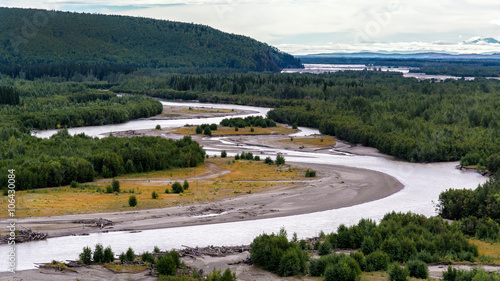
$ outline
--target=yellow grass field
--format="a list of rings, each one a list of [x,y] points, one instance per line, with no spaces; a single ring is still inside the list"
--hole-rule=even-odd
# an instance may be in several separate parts
[[[316,136],[304,137],[297,137],[291,138],[280,140],[279,141],[279,142],[286,143],[293,143],[299,145],[303,145],[304,147],[308,147],[308,146],[324,148],[333,146],[337,143],[335,142],[338,140],[331,136],[322,136],[314,135]]]
[[[234,127],[225,127],[219,126],[217,130],[212,130],[212,136],[240,135],[255,135],[278,134],[291,134],[297,132],[297,130],[278,125],[277,127],[263,128],[257,127],[253,127],[255,132],[251,132],[251,127],[240,128],[236,132]],[[190,126],[188,127],[182,127],[176,130],[170,132],[175,133],[187,135],[195,135],[196,126]]]
[[[120,193],[106,193],[106,187],[111,185],[111,179],[98,180],[73,189],[68,186],[16,192],[16,217],[45,216],[85,213],[107,212],[140,209],[161,208],[181,204],[188,204],[198,202],[205,202],[227,198],[243,194],[257,192],[280,185],[288,184],[276,180],[292,181],[304,178],[304,169],[292,169],[286,165],[280,168],[274,165],[268,165],[260,161],[239,160],[232,164],[233,158],[206,159],[206,164],[201,167],[129,175],[117,178],[120,182]],[[184,179],[188,179],[189,189],[182,194],[166,193],[166,189],[171,190],[171,185],[176,181],[183,183]],[[231,173],[211,179],[189,180],[193,177],[217,172],[221,170],[230,170]],[[129,207],[128,200],[131,195],[135,195],[139,204],[135,207]],[[208,170],[206,165],[217,166],[217,171]],[[1,204],[7,205],[7,197],[3,196],[0,200]],[[153,190],[160,195],[158,199],[151,198]]]
[[[478,251],[480,256],[484,256],[487,257],[488,261],[482,263],[494,264],[497,265],[500,265],[500,243],[496,242],[498,243],[493,244],[475,239],[469,239],[469,242],[474,245],[478,246]]]
[[[233,111],[229,109],[223,109],[205,108],[192,108],[190,109],[184,109],[185,114],[186,113],[195,114],[216,113],[229,113]]]

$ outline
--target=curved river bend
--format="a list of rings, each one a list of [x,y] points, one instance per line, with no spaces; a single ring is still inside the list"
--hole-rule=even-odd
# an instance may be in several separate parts
[[[326,232],[334,231],[341,224],[351,225],[356,223],[362,218],[369,218],[379,220],[387,213],[392,211],[401,212],[411,211],[429,216],[435,215],[434,204],[441,192],[450,188],[474,188],[488,179],[476,173],[459,171],[455,167],[458,162],[444,163],[420,164],[398,161],[380,157],[349,155],[335,155],[284,150],[274,151],[264,147],[238,146],[238,149],[245,149],[253,151],[261,151],[268,154],[284,153],[287,161],[349,166],[373,170],[385,173],[396,178],[405,186],[403,190],[386,198],[350,207],[301,215],[239,222],[194,226],[141,231],[137,233],[123,232],[98,233],[87,236],[75,236],[52,238],[46,240],[16,245],[17,261],[17,270],[34,268],[34,263],[48,262],[54,260],[76,259],[84,246],[94,247],[98,242],[106,246],[110,245],[116,253],[124,252],[130,245],[138,253],[152,250],[155,245],[163,249],[180,248],[184,245],[193,246],[249,244],[256,236],[264,232],[278,232],[280,227],[285,227],[290,234],[296,232],[299,237],[311,237],[316,235],[322,230]],[[177,127],[186,124],[219,123],[224,117],[218,118],[171,120],[138,120],[116,125],[75,128],[69,130],[71,134],[84,132],[89,135],[96,136],[114,131],[154,128],[158,123],[163,127]],[[181,105],[240,109],[258,111],[257,115],[264,115],[271,109],[265,108],[231,105],[191,103],[184,103]],[[7,269],[8,246],[3,244],[0,248],[0,271]],[[221,151],[215,146],[205,148],[209,154],[217,154]],[[305,134],[318,133],[317,129],[301,128]],[[56,132],[55,130],[41,132],[38,136],[47,137]],[[166,105],[177,105],[180,103],[161,102]],[[231,144],[222,138],[225,144]]]

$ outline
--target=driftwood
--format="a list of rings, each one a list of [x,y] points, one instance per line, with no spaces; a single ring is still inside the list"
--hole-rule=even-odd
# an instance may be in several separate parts
[[[100,218],[98,219],[82,220],[78,221],[74,221],[71,223],[80,224],[85,224],[86,226],[93,227],[98,227],[101,229],[108,226],[114,225],[114,222],[111,221],[106,219]]]
[[[49,235],[46,233],[34,232],[30,229],[26,230],[18,230],[14,240],[16,244],[17,243],[20,243],[32,241],[37,241],[46,239]],[[10,236],[9,235],[5,235],[0,237],[0,244],[7,244],[9,240]]]
[[[182,245],[186,249],[177,250],[177,251],[181,257],[186,256],[194,256],[192,257],[206,255],[214,257],[220,257],[228,255],[235,253],[240,253],[251,250],[249,245],[235,246],[215,246],[201,247],[203,248],[197,247],[193,248],[188,246]]]

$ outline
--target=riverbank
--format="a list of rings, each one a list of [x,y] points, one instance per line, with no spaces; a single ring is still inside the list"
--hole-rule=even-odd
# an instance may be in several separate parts
[[[34,231],[48,233],[50,237],[55,237],[114,231],[133,231],[230,222],[289,216],[342,208],[376,200],[386,197],[401,190],[404,186],[392,177],[382,173],[364,169],[316,164],[292,163],[293,167],[314,169],[317,173],[318,177],[306,180],[288,181],[282,185],[256,193],[246,194],[233,198],[206,203],[194,203],[164,208],[115,212],[42,217],[18,218],[18,225]],[[95,223],[100,218],[111,221],[110,225],[102,227]]]

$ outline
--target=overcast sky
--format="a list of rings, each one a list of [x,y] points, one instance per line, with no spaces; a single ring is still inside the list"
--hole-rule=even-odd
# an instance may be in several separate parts
[[[477,43],[473,44],[463,43],[473,38],[480,37],[484,38],[491,37],[500,40],[500,0],[494,0],[316,0],[215,0],[107,0],[106,2],[94,0],[71,0],[67,1],[45,0],[0,0],[0,6],[51,9],[69,11],[139,16],[203,24],[228,32],[245,35],[270,44],[293,54],[336,52],[371,51],[445,51],[457,53],[471,53],[500,52],[500,44]]]

